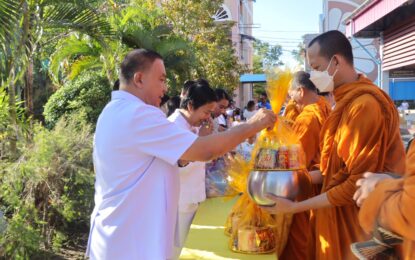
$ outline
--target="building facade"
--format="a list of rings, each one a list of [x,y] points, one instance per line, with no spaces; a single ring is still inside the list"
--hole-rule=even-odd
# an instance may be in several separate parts
[[[215,20],[219,22],[233,21],[235,24],[232,28],[231,39],[240,63],[250,70],[253,68],[253,39],[252,35],[253,19],[253,6],[254,0],[225,0],[222,6],[214,16]],[[249,100],[253,99],[253,95],[252,84],[239,84],[233,93],[236,106],[240,107],[244,107]]]
[[[350,38],[353,50],[354,58],[354,63],[357,71],[366,75],[379,86],[383,85],[378,75],[379,71],[378,62],[379,64],[379,39],[375,37],[370,37],[364,39]],[[331,30],[338,30],[346,34],[346,26],[343,21],[353,13],[365,0],[323,0],[323,13],[320,17],[320,32],[325,32]]]
[[[380,43],[378,50],[380,54],[380,65],[382,88],[396,101],[415,101],[415,2],[411,0],[369,0],[363,3],[354,10],[352,14],[344,19],[344,24],[347,26],[346,33],[348,37],[360,39],[364,39],[376,37]]]

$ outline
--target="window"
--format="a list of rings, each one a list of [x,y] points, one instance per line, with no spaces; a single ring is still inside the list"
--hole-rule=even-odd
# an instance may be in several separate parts
[[[217,22],[228,21],[232,20],[231,15],[231,13],[229,9],[224,5],[222,5],[213,16],[212,18]]]

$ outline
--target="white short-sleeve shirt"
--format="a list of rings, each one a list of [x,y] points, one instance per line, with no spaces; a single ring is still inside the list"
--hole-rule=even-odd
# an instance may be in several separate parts
[[[169,259],[173,254],[174,231],[176,223],[179,192],[179,179],[177,162],[182,155],[198,137],[194,133],[180,128],[168,121],[160,109],[146,104],[134,95],[124,91],[113,91],[111,102],[106,106],[98,119],[94,141],[94,149],[93,156],[96,175],[95,190],[95,207],[91,217],[91,228],[87,251],[87,255],[92,259]]]
[[[205,168],[206,163],[202,162],[190,162],[186,167],[179,168],[180,184],[179,211],[186,209],[188,204],[203,202],[206,198],[205,181]],[[168,120],[175,123],[179,127],[183,129],[197,133],[199,129],[190,125],[181,113],[179,109],[176,109],[174,113],[168,117]]]

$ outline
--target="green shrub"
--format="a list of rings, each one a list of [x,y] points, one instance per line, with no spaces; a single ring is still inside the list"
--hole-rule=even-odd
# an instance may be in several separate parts
[[[45,106],[44,113],[46,123],[49,128],[53,128],[57,121],[63,116],[81,112],[85,120],[91,124],[95,125],[99,115],[104,107],[109,101],[111,97],[111,92],[112,88],[107,78],[96,72],[91,72],[88,71],[84,72],[74,80],[67,83],[61,88],[56,91],[49,99]]]
[[[9,97],[4,87],[0,87],[0,160],[7,159],[12,157],[14,158],[18,156],[12,155],[9,148],[10,140],[12,136],[17,139],[24,139],[28,137],[29,133],[29,126],[28,121],[25,115],[25,111],[23,107],[23,102],[16,100],[16,121],[17,125],[13,126],[11,123],[9,111],[10,110],[9,101]]]
[[[74,240],[88,233],[90,215],[93,208],[94,182],[94,176],[92,158],[92,129],[90,125],[84,122],[78,116],[74,116],[70,119],[61,118],[52,131],[38,125],[34,126],[33,140],[23,145],[22,156],[15,162],[0,161],[0,208],[3,212],[7,221],[7,227],[5,232],[0,238],[0,247],[7,258],[28,258],[38,255],[42,250],[51,251],[59,250],[68,241],[68,237]]]

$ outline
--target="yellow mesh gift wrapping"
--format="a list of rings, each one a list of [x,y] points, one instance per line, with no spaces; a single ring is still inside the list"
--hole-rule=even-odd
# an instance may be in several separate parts
[[[266,212],[251,200],[247,193],[247,183],[250,172],[254,170],[271,170],[275,171],[282,170],[298,170],[304,168],[304,154],[297,138],[286,121],[282,118],[278,118],[277,122],[271,130],[263,130],[257,140],[249,162],[245,161],[242,157],[237,156],[230,160],[228,173],[229,189],[230,196],[232,191],[237,191],[238,194],[243,193],[232,209],[225,224],[225,233],[231,236],[229,243],[231,249],[236,252],[257,254],[273,252],[276,251],[279,255],[285,246],[288,236],[292,218],[292,214],[280,214],[272,215]],[[289,69],[282,70],[277,69],[267,74],[267,90],[273,112],[277,115],[286,99],[293,75]]]

